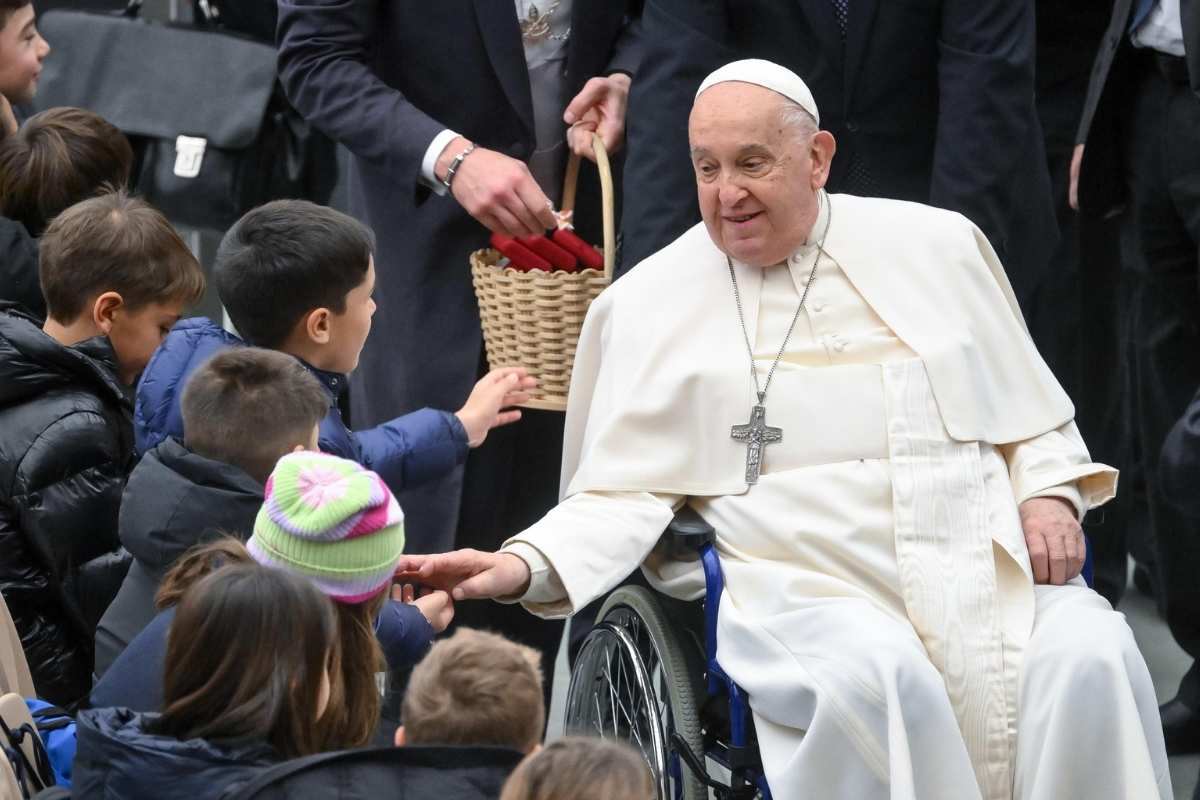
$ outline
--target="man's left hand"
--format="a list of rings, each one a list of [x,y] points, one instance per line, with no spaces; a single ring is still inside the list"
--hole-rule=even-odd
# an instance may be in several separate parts
[[[1065,500],[1053,497],[1027,499],[1019,508],[1021,521],[1036,584],[1061,585],[1080,574],[1085,560],[1086,550],[1084,536],[1073,505]]]
[[[624,136],[626,111],[631,78],[623,73],[615,73],[609,76],[590,79],[575,98],[568,105],[562,118],[570,127],[567,134],[568,143],[573,152],[594,161],[591,132],[598,133],[607,152],[611,155],[621,148]]]

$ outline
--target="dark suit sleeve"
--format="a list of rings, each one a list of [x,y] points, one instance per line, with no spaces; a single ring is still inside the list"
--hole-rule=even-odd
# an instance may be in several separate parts
[[[1167,499],[1182,511],[1196,517],[1200,517],[1200,392],[1198,392],[1182,417],[1171,430],[1163,447],[1160,463],[1160,484]]]
[[[635,76],[643,54],[644,40],[640,10],[635,2],[630,9],[626,23],[623,28],[613,47],[613,55],[607,67],[607,73],[620,72]]]
[[[418,194],[426,190],[417,183],[425,151],[436,135],[446,127],[415,107],[398,91],[384,83],[366,63],[370,39],[377,22],[378,0],[279,0],[279,73],[287,98],[312,123],[360,157],[373,163],[399,185],[408,182]]]
[[[1002,253],[1012,232],[1008,230],[1013,175],[1026,168],[1021,159],[1045,157],[1042,152],[1028,148],[1037,137],[1034,97],[1035,23],[1032,0],[945,0],[942,13],[938,71],[939,113],[929,203],[962,212],[982,229],[996,249]]]
[[[724,0],[646,0],[641,22],[642,56],[631,90],[627,127],[627,157],[624,169],[624,210],[621,222],[623,245],[617,274],[621,274],[673,240],[699,220],[695,184],[687,146],[687,122],[696,88],[709,72],[731,59],[725,40],[727,26]]]

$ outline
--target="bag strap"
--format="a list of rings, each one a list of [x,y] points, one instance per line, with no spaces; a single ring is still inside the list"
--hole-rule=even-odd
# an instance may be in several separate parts
[[[32,716],[39,731],[49,732],[65,728],[75,722],[74,718],[66,711],[60,707],[52,705],[30,711]]]
[[[18,780],[26,794],[56,785],[49,757],[42,741],[36,730],[27,723],[23,723],[14,731],[1,716],[0,725],[7,739],[6,753],[13,766]],[[35,762],[31,764],[22,746],[27,736],[32,738]],[[26,777],[31,777],[37,784],[31,791]]]

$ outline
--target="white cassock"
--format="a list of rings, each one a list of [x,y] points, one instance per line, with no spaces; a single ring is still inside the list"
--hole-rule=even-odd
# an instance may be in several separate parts
[[[541,616],[567,615],[610,590],[639,562],[654,584],[678,597],[698,597],[704,581],[695,564],[666,560],[654,546],[678,506],[687,501],[715,528],[726,584],[717,626],[721,665],[749,693],[766,773],[775,798],[1049,799],[1171,798],[1169,773],[1152,681],[1124,619],[1079,579],[1064,587],[1034,586],[1017,504],[1034,496],[1060,496],[1082,513],[1114,496],[1116,470],[1092,462],[1072,420],[1073,408],[1029,341],[1006,278],[985,238],[963,216],[915,204],[837,195],[825,199],[814,232],[833,216],[810,293],[766,398],[767,424],[783,428],[783,442],[766,446],[762,478],[751,488],[744,481],[746,446],[730,439],[730,426],[748,421],[754,394],[725,259],[700,225],[623,277],[594,304],[581,337],[567,421],[562,504],[504,546],[530,563],[534,578],[522,603]],[[783,340],[818,252],[807,244],[785,264],[763,270],[734,263],[756,362],[764,377]]]

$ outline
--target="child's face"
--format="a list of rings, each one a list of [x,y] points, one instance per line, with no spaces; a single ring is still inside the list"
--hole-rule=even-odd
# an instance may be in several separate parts
[[[372,297],[375,285],[375,269],[372,257],[364,281],[347,295],[345,310],[341,314],[330,314],[329,368],[339,373],[349,373],[357,367],[361,351],[369,334],[376,305]]]
[[[173,325],[181,318],[184,304],[178,300],[164,303],[153,303],[131,312],[123,306],[113,310],[108,320],[108,328],[105,332],[115,352],[119,368],[119,376],[124,384],[132,386],[137,377],[143,370],[156,349],[163,341]]]
[[[50,51],[49,46],[36,30],[34,10],[31,3],[13,12],[8,22],[0,31],[0,92],[13,104],[26,104],[31,102],[36,92],[38,78],[41,72],[43,60]]]

